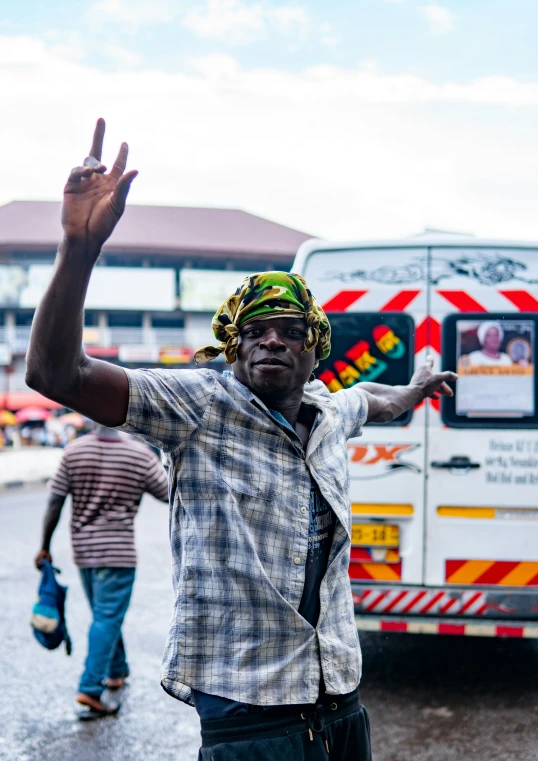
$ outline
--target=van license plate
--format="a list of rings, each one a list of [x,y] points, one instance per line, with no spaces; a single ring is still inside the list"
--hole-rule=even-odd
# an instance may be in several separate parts
[[[399,526],[389,525],[356,524],[352,524],[352,545],[368,547],[376,546],[389,547],[399,547]]]

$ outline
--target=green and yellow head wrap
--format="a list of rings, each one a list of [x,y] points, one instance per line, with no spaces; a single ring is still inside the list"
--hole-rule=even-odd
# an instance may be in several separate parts
[[[324,359],[330,354],[330,324],[323,310],[316,302],[303,278],[296,274],[277,271],[271,271],[251,275],[244,279],[236,291],[216,312],[212,321],[213,334],[221,343],[217,346],[208,346],[196,351],[194,358],[197,364],[210,361],[224,352],[228,365],[235,362],[239,340],[239,327],[253,320],[287,317],[305,318],[307,327],[307,336],[304,347],[304,352],[310,352],[319,346],[319,358]]]

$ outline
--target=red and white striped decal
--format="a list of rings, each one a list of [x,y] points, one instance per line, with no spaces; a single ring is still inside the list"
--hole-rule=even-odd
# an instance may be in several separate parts
[[[527,622],[523,625],[504,622],[495,622],[484,619],[478,622],[468,623],[462,623],[458,621],[433,621],[426,619],[383,619],[357,615],[355,617],[357,629],[363,631],[376,631],[390,633],[435,634],[444,635],[523,638],[538,638],[538,623]]]
[[[459,615],[480,616],[485,614],[487,609],[485,593],[478,591],[466,591],[459,593],[441,590],[418,590],[380,589],[375,587],[366,589],[359,593],[353,592],[354,605],[365,613],[379,614],[384,613],[398,614],[439,615]]]
[[[511,291],[498,291],[515,306],[517,310],[525,312],[538,312],[538,300],[531,294],[526,291],[518,290]]]
[[[457,311],[461,313],[480,313],[512,311],[529,312],[538,312],[538,301],[530,292],[523,290],[499,290],[492,288],[487,290],[480,289],[478,298],[462,290],[454,290],[436,289],[432,292],[434,309],[437,313],[437,307],[444,309],[449,304]]]
[[[357,302],[370,293],[370,290],[341,290],[323,304],[323,308],[326,313],[337,312],[346,312],[356,305]],[[380,306],[378,302],[375,306],[370,304],[365,311],[372,309],[382,312],[403,312],[408,308],[423,291],[421,290],[399,290],[394,292],[393,296],[386,302]]]
[[[437,290],[436,292],[450,303],[458,312],[465,313],[479,312],[480,313],[486,313],[488,310],[469,294],[464,291],[458,290]]]
[[[403,312],[415,299],[421,292],[420,290],[401,290],[380,308],[380,312]]]
[[[323,305],[323,308],[326,313],[335,312],[345,312],[369,291],[366,290],[343,290],[339,292]]]
[[[441,349],[441,328],[440,324],[435,318],[428,316],[420,323],[415,327],[415,355],[429,346],[439,353]]]

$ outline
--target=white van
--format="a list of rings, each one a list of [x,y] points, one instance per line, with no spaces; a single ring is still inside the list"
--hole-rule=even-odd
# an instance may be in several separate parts
[[[331,356],[320,364],[317,374],[333,391],[365,380],[404,385],[429,353],[438,367],[460,372],[454,399],[430,400],[391,424],[369,425],[361,438],[349,442],[350,487],[353,522],[350,572],[358,629],[402,632],[525,637],[538,637],[538,411],[536,361],[538,326],[538,245],[479,240],[469,236],[429,233],[405,240],[368,243],[334,243],[316,240],[306,242],[299,250],[292,271],[302,274],[330,317],[333,333]]]

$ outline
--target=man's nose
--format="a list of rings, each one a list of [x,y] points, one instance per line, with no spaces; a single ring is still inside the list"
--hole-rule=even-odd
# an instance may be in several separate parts
[[[282,347],[285,348],[285,344],[281,336],[277,330],[273,328],[269,328],[264,334],[260,343],[260,346],[263,346],[269,349],[274,350]]]

